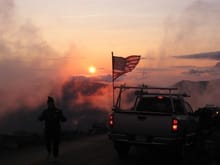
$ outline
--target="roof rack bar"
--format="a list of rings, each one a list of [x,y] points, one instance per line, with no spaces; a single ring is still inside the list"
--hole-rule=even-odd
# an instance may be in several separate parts
[[[140,87],[130,86],[120,85],[122,86],[114,86],[114,89],[118,88],[127,89],[151,89],[166,90],[178,90],[178,88],[172,87],[155,87],[141,86]]]
[[[163,96],[171,96],[169,95],[175,96],[190,97],[190,95],[188,95],[185,93],[152,93],[146,92],[136,91],[136,93],[134,93],[138,96],[139,95],[148,95]]]

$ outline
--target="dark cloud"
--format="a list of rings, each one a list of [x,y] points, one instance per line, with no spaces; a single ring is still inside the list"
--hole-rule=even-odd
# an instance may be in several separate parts
[[[93,123],[106,123],[108,114],[111,110],[112,104],[112,88],[111,83],[105,80],[106,76],[100,77],[94,77],[76,76],[70,78],[67,82],[63,84],[61,92],[61,96],[54,95],[56,105],[62,109],[64,113],[68,120],[64,125],[64,129],[78,129],[87,131],[91,128]],[[16,130],[24,130],[30,132],[38,132],[42,131],[43,123],[38,122],[37,119],[40,114],[46,107],[47,96],[45,94],[43,102],[39,102],[35,107],[26,105],[25,102],[15,111],[11,111],[6,114],[0,121],[0,132],[12,132]]]
[[[205,67],[195,68],[197,67],[191,68],[187,71],[182,73],[186,74],[199,76],[204,74],[211,75],[220,74],[220,62],[217,62],[215,66]]]
[[[68,120],[64,125],[64,129],[68,129],[72,130],[77,129],[87,131],[91,128],[94,123],[100,123],[98,122],[106,123],[108,118],[107,118],[112,106],[112,84],[101,77],[94,77],[76,76],[70,78],[67,82],[63,84],[60,97],[55,96],[55,100],[58,107],[62,109]],[[25,106],[21,107],[14,112],[10,112],[10,113],[0,120],[0,131],[5,132],[12,132],[16,130],[24,130],[30,132],[38,132],[43,131],[43,124],[37,121],[38,116],[46,106],[47,96],[44,97],[44,102],[39,104],[37,107],[33,108]],[[220,83],[220,80],[216,81],[199,81],[201,82],[182,81],[174,85],[178,87],[182,90],[185,91],[191,95],[190,101],[194,108],[197,108],[206,104],[213,104],[220,105],[220,104],[216,96],[219,94],[217,89]],[[134,97],[134,93],[130,92],[132,93],[127,93],[124,101],[131,103]],[[219,63],[213,67],[219,67]]]
[[[170,67],[172,68],[176,69],[174,68],[179,69],[184,69],[195,68],[195,66],[185,65],[177,65]]]
[[[215,51],[217,52],[209,52],[203,53],[193,54],[187,55],[173,56],[174,58],[181,59],[205,59],[216,60],[220,60],[220,51]]]
[[[150,67],[140,67],[136,69],[136,72],[140,73],[147,72],[164,72],[168,71],[172,69],[172,67],[154,67],[156,68]]]
[[[192,75],[196,75],[200,76],[202,74],[209,74],[213,73],[213,70],[209,69],[204,70],[194,69],[190,69],[189,71],[185,72],[184,73]]]
[[[208,104],[213,104],[217,106],[220,106],[219,95],[220,91],[219,87],[220,83],[220,79],[215,79],[217,80],[203,81],[195,81],[183,80],[178,82],[173,86],[178,87],[178,88],[180,91],[185,92],[191,96],[192,97],[187,98],[187,99],[191,104],[193,106],[194,110],[198,109],[199,107],[203,107]]]
[[[78,109],[89,109],[93,107],[96,107],[97,109],[101,109],[108,112],[111,107],[112,103],[112,87],[111,83],[110,83],[104,79],[99,78],[99,79],[91,77],[75,76],[77,77],[73,77],[67,82],[63,85],[62,96],[63,94],[63,101],[65,105],[73,105],[78,106]]]
[[[216,69],[220,69],[220,62],[216,63],[217,64],[213,67]]]

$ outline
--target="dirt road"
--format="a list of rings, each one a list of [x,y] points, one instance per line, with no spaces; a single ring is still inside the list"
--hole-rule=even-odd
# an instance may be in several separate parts
[[[218,164],[213,161],[211,157],[207,155],[207,153],[196,150],[187,150],[186,153],[185,159],[181,161],[175,159],[173,152],[168,149],[153,149],[149,150],[144,147],[132,147],[130,152],[128,158],[121,160],[118,156],[106,134],[103,135],[97,135],[76,140],[62,143],[61,146],[60,156],[59,160],[55,162],[46,160],[46,152],[44,146],[33,147],[15,151],[11,153],[9,152],[4,154],[0,156],[0,164],[3,165],[47,165],[51,164],[66,165],[135,165],[144,165],[149,164],[147,165],[162,164],[160,165],[168,164],[172,165],[176,164],[187,165],[194,165],[198,164],[202,165],[213,164]]]

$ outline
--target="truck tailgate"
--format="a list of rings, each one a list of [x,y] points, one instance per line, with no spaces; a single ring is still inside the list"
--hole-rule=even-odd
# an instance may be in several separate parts
[[[167,137],[171,135],[172,115],[173,114],[161,113],[147,113],[131,111],[127,111],[123,112],[115,112],[114,115],[114,127],[112,128],[114,131],[126,134],[133,135],[142,135],[146,136],[163,137]]]

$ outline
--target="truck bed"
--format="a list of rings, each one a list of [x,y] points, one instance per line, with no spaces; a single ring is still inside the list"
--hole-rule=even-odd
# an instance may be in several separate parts
[[[132,111],[118,111],[114,113],[114,128],[112,128],[112,131],[116,133],[119,132],[124,134],[140,136],[146,136],[163,137],[167,137],[171,136],[171,132],[172,118],[173,118],[172,114],[166,113],[151,113]]]

